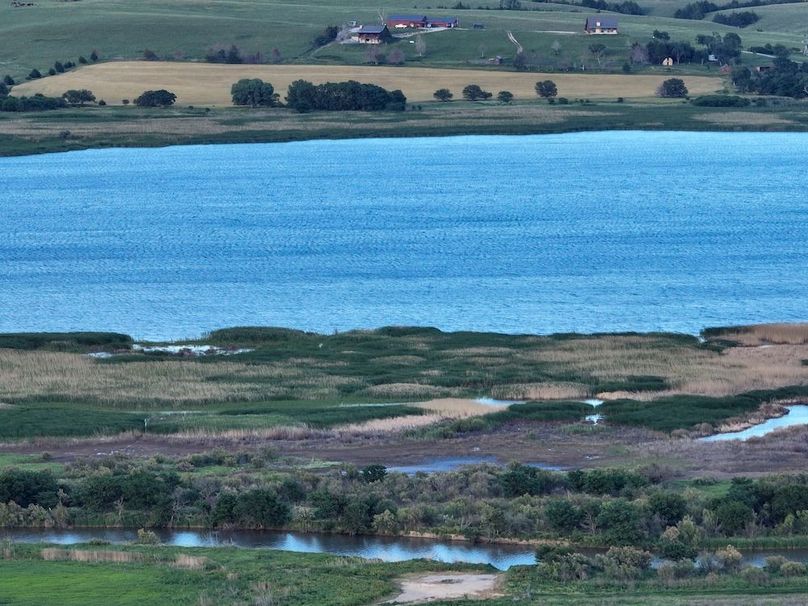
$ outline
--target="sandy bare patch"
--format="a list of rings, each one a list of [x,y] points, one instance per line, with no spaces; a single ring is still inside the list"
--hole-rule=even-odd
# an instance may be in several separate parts
[[[496,590],[498,575],[494,574],[452,573],[432,573],[402,578],[400,594],[385,603],[418,603],[459,598],[478,599],[490,598],[503,595]]]
[[[360,423],[343,425],[333,428],[332,433],[339,435],[372,435],[399,432],[426,426],[447,419],[465,418],[489,414],[499,411],[496,407],[486,405],[474,400],[458,398],[441,398],[408,405],[421,408],[430,414],[404,416],[385,419],[374,419]]]
[[[739,111],[710,114],[701,114],[693,117],[694,119],[721,125],[757,126],[780,125],[788,125],[795,124],[794,121],[786,119],[773,115]]]
[[[164,88],[176,93],[179,104],[210,105],[231,105],[230,86],[241,78],[260,78],[271,83],[282,96],[291,82],[302,78],[317,83],[352,79],[382,86],[389,89],[401,89],[411,102],[432,101],[435,88],[446,87],[458,94],[465,85],[474,82],[490,91],[509,90],[519,99],[536,99],[534,87],[537,80],[551,77],[557,84],[560,95],[573,98],[652,97],[665,77],[644,75],[562,74],[520,73],[485,70],[470,70],[369,66],[260,65],[229,65],[177,62],[122,61],[92,65],[73,71],[24,83],[13,88],[16,95],[40,93],[59,96],[67,90],[84,88],[92,90],[98,98],[110,104],[120,104],[122,99],[134,99],[145,90]],[[686,85],[691,94],[710,93],[721,87],[721,80],[715,77],[685,76]]]

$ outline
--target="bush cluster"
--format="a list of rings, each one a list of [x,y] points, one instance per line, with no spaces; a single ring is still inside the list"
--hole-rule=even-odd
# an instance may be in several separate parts
[[[298,80],[289,85],[287,96],[287,106],[299,112],[322,111],[404,111],[406,104],[406,98],[400,90],[389,91],[377,85],[360,83],[352,80],[347,82],[316,84],[303,80]]]

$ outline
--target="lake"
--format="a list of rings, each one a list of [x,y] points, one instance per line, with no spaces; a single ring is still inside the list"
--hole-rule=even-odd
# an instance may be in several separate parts
[[[322,331],[397,324],[508,332],[664,330],[695,333],[704,326],[773,321],[808,321],[808,172],[805,168],[806,133],[721,133],[603,132],[558,135],[346,140],[275,144],[195,146],[154,149],[111,149],[0,159],[0,331],[113,330],[152,340],[198,336],[206,330],[233,325],[272,325]]]

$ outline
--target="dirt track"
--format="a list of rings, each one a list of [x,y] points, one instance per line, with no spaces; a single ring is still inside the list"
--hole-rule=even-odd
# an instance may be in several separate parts
[[[499,575],[491,574],[457,573],[435,573],[431,574],[421,574],[401,579],[401,593],[387,603],[420,603],[457,598],[468,598],[477,599],[490,598],[499,595],[495,590]]]

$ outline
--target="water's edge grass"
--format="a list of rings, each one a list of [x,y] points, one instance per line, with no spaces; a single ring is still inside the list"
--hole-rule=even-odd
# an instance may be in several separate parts
[[[808,112],[804,104],[797,103],[775,108],[750,108],[733,111],[733,120],[726,120],[723,108],[694,107],[688,104],[620,103],[606,101],[563,106],[515,105],[504,113],[501,105],[472,105],[457,113],[440,105],[428,104],[418,111],[377,115],[358,112],[333,112],[298,114],[277,110],[251,112],[235,108],[182,108],[148,111],[125,108],[92,108],[44,113],[15,114],[11,117],[0,115],[0,156],[17,156],[105,148],[149,148],[182,145],[269,143],[376,138],[435,137],[473,135],[530,135],[604,131],[766,132],[808,132]],[[133,126],[159,119],[167,127],[158,132],[138,132]],[[14,134],[3,134],[4,124],[14,124]]]

